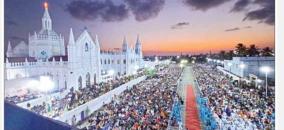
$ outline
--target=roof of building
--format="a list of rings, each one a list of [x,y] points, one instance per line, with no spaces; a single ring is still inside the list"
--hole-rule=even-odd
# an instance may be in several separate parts
[[[4,118],[5,120],[4,125],[4,129],[7,130],[76,130],[76,128],[74,128],[66,123],[49,118],[45,117],[20,107],[6,101],[5,100],[4,109]]]
[[[52,61],[54,57],[55,61],[60,61],[60,58],[62,58],[62,61],[68,61],[68,56],[67,55],[65,56],[54,56],[49,58],[48,61]]]
[[[37,60],[33,57],[6,57],[4,61],[6,64],[7,60],[6,62],[7,58],[9,62],[25,62],[26,58],[28,61],[29,62],[36,62]]]

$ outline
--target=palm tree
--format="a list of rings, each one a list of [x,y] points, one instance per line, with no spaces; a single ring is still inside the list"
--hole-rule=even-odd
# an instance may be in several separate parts
[[[243,43],[239,43],[238,45],[237,43],[236,50],[235,49],[237,56],[243,57],[247,55],[247,51],[246,47]]]
[[[251,45],[250,46],[247,50],[247,52],[249,56],[259,56],[259,52],[260,53],[258,48],[253,44]]]
[[[225,58],[225,53],[227,53],[223,50],[219,52],[219,58],[220,60],[224,60]]]
[[[263,48],[261,52],[262,56],[273,56],[273,52],[271,48],[270,47],[267,47]]]
[[[231,50],[226,53],[226,58],[224,58],[228,60],[232,60],[232,59],[235,55],[233,50]]]

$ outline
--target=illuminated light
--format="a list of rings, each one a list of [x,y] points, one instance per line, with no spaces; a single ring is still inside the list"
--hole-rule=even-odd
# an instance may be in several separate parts
[[[46,2],[44,2],[44,8],[47,9],[48,9],[48,3]]]
[[[143,66],[146,68],[149,66],[146,64]]]
[[[135,65],[134,69],[137,70],[139,69],[139,66],[137,65]]]
[[[137,71],[133,71],[134,76],[136,73],[137,75]]]
[[[263,81],[259,79],[256,80],[257,83],[261,83]]]
[[[229,67],[232,66],[232,63],[229,62],[228,65]]]
[[[185,66],[182,64],[180,64],[180,67],[183,68]]]
[[[49,78],[51,77],[45,76],[41,76],[39,82],[39,90],[42,91],[46,92],[52,90],[54,87],[54,82]]]
[[[243,69],[247,66],[246,65],[242,63],[242,64],[239,65],[240,68]]]
[[[40,86],[40,82],[37,80],[31,80],[27,82],[27,88],[32,89],[37,89],[38,86]]]
[[[114,73],[114,70],[109,70],[108,73],[110,75],[114,75],[115,71]]]
[[[265,73],[269,73],[271,70],[271,68],[267,66],[264,66],[260,68],[260,72],[261,71]]]
[[[196,62],[193,60],[192,63],[193,64]]]

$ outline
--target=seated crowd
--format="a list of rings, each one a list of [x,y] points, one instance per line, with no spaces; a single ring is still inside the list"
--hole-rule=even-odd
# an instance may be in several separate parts
[[[37,93],[35,93],[27,92],[27,93],[23,95],[19,95],[9,96],[5,97],[5,100],[14,104],[15,104],[27,101],[41,97],[41,95]]]
[[[132,87],[127,87],[129,88],[119,95],[116,95],[113,99],[110,104],[105,104],[102,108],[94,112],[88,117],[84,121],[77,122],[77,126],[82,129],[89,130],[100,130],[104,129],[106,130],[110,129],[115,130],[128,130],[132,129],[139,130],[146,130],[150,129],[153,130],[157,130],[166,129],[168,125],[169,118],[172,108],[174,101],[174,99],[177,95],[176,91],[178,78],[179,78],[182,71],[181,68],[175,65],[159,69],[155,75],[147,78],[147,79]]]
[[[51,103],[44,102],[40,105],[31,106],[30,104],[27,104],[27,108],[39,114],[53,118],[58,116],[64,112],[64,111],[68,111],[73,109],[85,103],[102,95],[120,86],[121,85],[126,83],[134,79],[143,75],[145,74],[143,73],[137,73],[139,74],[124,77],[117,79],[111,80],[107,82],[98,84],[90,85],[83,88],[79,88],[78,90],[73,90],[75,89],[71,88],[66,96],[62,98],[54,97],[53,96],[50,102]]]
[[[215,119],[217,123],[217,129],[240,130],[271,130],[275,129],[274,118],[275,110],[275,98],[274,87],[269,86],[268,91],[268,97],[266,97],[265,91],[265,87],[259,88],[252,87],[246,86],[241,86],[235,85],[228,75],[223,74],[223,73],[212,66],[206,65],[197,64],[193,66],[194,74],[196,77],[201,93],[201,97],[204,97],[206,100],[206,106],[211,110],[212,114]]]

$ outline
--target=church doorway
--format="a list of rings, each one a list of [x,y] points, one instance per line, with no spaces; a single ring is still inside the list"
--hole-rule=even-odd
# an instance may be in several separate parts
[[[94,74],[94,84],[96,84],[96,74]]]
[[[86,86],[89,87],[90,85],[90,73],[87,73],[86,78]]]

